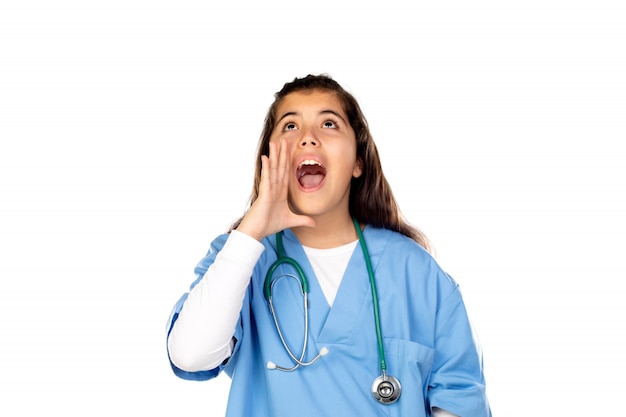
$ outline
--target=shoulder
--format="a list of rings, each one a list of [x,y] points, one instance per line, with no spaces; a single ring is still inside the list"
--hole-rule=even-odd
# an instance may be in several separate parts
[[[225,233],[218,236],[211,242],[209,249],[204,258],[204,259],[214,257],[224,249],[228,242],[229,250],[233,247],[245,249],[252,246],[259,247],[262,245],[265,250],[275,250],[276,242],[275,238],[273,235],[263,239],[260,243],[252,238],[242,233],[235,231],[227,233]]]
[[[378,249],[394,256],[406,257],[424,262],[435,262],[433,257],[420,245],[414,240],[398,232],[383,228],[379,228],[368,225],[364,231],[364,236],[368,245],[374,246]]]
[[[401,268],[407,272],[407,274],[415,279],[419,276],[422,279],[436,285],[445,292],[456,290],[458,286],[457,282],[447,273],[433,256],[416,241],[398,232],[387,229],[368,226],[363,233],[369,247],[371,241],[377,255],[384,264],[392,264],[397,268]]]
[[[214,261],[218,253],[222,250],[228,239],[229,234],[222,234],[218,236],[211,242],[208,250],[204,256],[197,264],[194,271],[196,275],[200,278],[202,277],[208,268]]]

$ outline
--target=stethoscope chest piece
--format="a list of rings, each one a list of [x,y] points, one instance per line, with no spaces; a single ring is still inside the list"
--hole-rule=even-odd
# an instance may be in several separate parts
[[[383,374],[375,379],[372,384],[372,389],[371,387],[372,394],[376,400],[383,404],[391,404],[399,399],[401,392],[401,386],[398,379],[389,375]]]

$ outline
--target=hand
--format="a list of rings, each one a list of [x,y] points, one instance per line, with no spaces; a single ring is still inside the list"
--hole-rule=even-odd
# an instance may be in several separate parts
[[[288,203],[288,193],[290,174],[288,155],[288,142],[283,139],[278,145],[274,142],[269,142],[269,156],[262,155],[261,179],[258,196],[242,220],[237,230],[247,234],[260,241],[267,236],[288,228],[302,226],[315,227],[315,220],[309,216],[299,215],[292,212]]]

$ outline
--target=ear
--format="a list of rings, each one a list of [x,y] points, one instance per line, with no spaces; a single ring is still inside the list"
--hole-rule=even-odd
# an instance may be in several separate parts
[[[363,162],[361,158],[357,158],[353,171],[353,175],[352,173],[353,178],[358,178],[362,175],[363,171]]]

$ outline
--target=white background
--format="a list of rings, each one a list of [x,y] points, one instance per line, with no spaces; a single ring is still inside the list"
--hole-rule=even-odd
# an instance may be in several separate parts
[[[339,2],[226,2],[129,0],[119,1],[24,1],[2,1],[0,8],[0,350],[0,415],[223,415],[229,380],[225,377],[202,383],[179,380],[170,371],[165,352],[165,322],[174,303],[193,280],[193,269],[213,238],[244,212],[251,187],[256,144],[266,110],[283,83],[310,73],[327,72],[358,97],[382,155],[383,167],[405,215],[434,240],[440,262],[459,282],[484,350],[488,391],[495,416],[622,414],[624,407],[625,265],[626,9],[623,1],[543,1]]]

